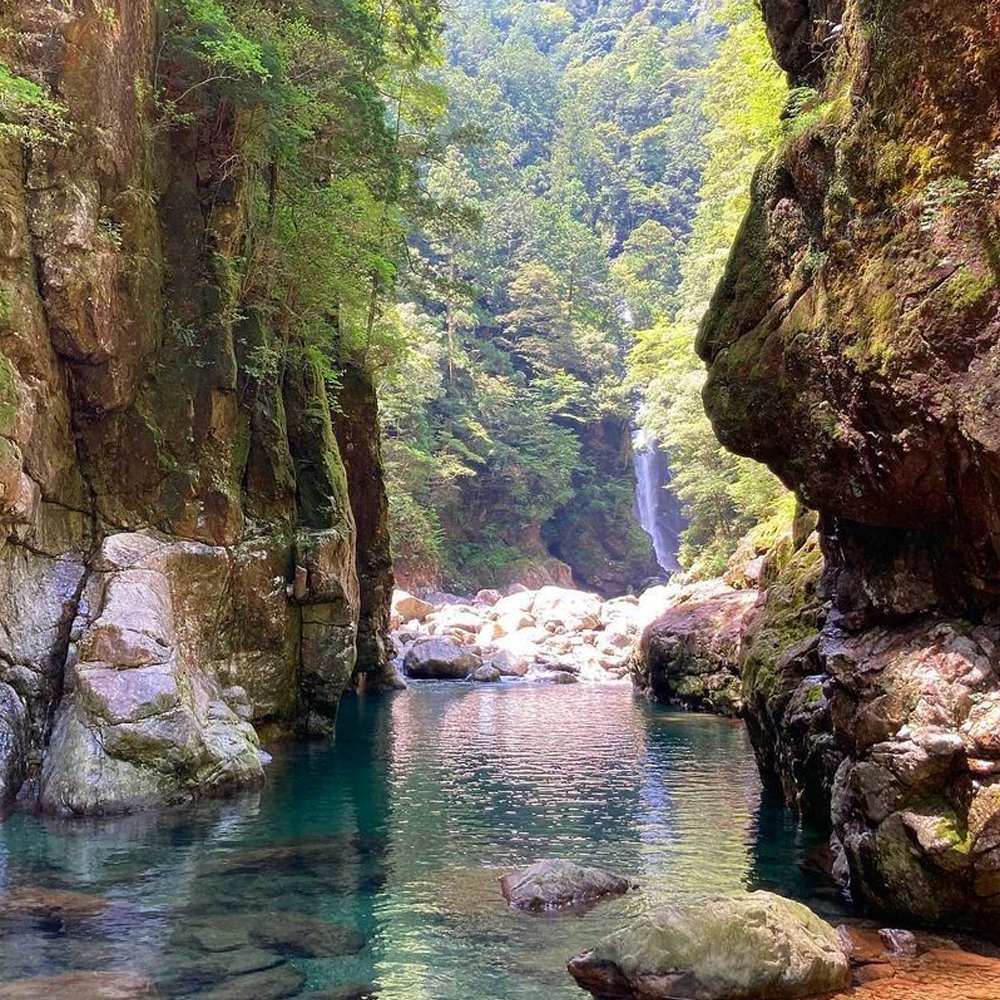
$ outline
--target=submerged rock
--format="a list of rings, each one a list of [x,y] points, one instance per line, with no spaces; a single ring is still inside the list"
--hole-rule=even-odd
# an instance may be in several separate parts
[[[54,922],[91,917],[103,912],[109,907],[109,901],[102,896],[66,890],[38,887],[25,887],[8,890],[0,898],[0,920],[5,917],[23,917]]]
[[[0,1000],[158,1000],[159,996],[150,980],[143,976],[127,972],[71,972],[61,975],[27,978],[0,984]]]
[[[198,995],[205,1000],[279,1000],[297,993],[305,982],[307,977],[301,972],[288,965],[280,965],[272,968],[233,977],[226,980],[220,985],[208,992]]]
[[[682,904],[665,906],[602,940],[594,949],[570,960],[568,969],[580,986],[598,996],[659,1000],[682,997],[697,1000],[788,1000],[830,992],[847,986],[849,975],[848,959],[837,931],[801,904],[767,892],[756,892],[740,897],[705,897]]]
[[[622,895],[637,886],[628,880],[598,868],[583,867],[571,861],[557,860],[544,860],[504,876],[500,879],[502,892],[509,905],[518,909],[536,911],[583,905],[607,896]]]
[[[404,661],[406,672],[410,677],[421,679],[464,679],[469,673],[478,669],[483,664],[480,657],[464,648],[452,639],[435,637],[415,646],[407,653]]]
[[[355,954],[364,947],[365,940],[363,935],[349,927],[292,911],[262,911],[233,914],[189,925],[184,931],[187,943],[210,953],[228,952],[254,947],[272,950],[284,955],[308,958],[329,958]]]
[[[374,984],[366,983],[347,983],[341,985],[304,993],[297,994],[298,1000],[370,1000],[377,1000],[377,988]]]

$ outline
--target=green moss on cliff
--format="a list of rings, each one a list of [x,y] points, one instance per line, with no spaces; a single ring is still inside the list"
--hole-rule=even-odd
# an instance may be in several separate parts
[[[17,414],[18,403],[17,382],[15,373],[11,364],[4,354],[0,352],[0,433],[10,433]]]
[[[945,288],[952,305],[959,310],[973,307],[996,287],[996,278],[991,272],[978,273],[966,267],[961,269],[946,283]]]
[[[780,539],[772,550],[780,569],[768,590],[763,611],[753,619],[745,634],[741,662],[744,691],[748,700],[759,696],[769,702],[773,698],[790,693],[801,679],[784,677],[776,668],[779,660],[792,647],[818,631],[823,606],[816,591],[825,565],[817,537],[813,534],[797,549],[792,549],[793,543],[789,535]]]

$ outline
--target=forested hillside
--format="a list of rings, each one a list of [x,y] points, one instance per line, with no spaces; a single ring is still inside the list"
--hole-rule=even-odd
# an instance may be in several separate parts
[[[704,412],[701,397],[705,374],[694,352],[695,337],[746,210],[753,173],[763,157],[802,129],[809,119],[802,106],[809,98],[808,89],[789,93],[784,75],[773,61],[755,0],[727,0],[717,11],[727,30],[704,74],[702,111],[706,121],[704,143],[706,155],[691,232],[678,264],[679,281],[648,328],[638,331],[629,364],[631,382],[644,399],[640,420],[646,430],[670,455],[673,473],[671,488],[681,501],[688,521],[680,552],[681,565],[698,576],[718,575],[741,537],[773,514],[788,494],[765,466],[733,454],[720,445]]]
[[[449,99],[442,151],[428,171],[426,192],[435,209],[412,240],[405,295],[385,322],[406,349],[382,382],[388,474],[398,570],[420,582],[435,579],[465,589],[519,579],[539,583],[569,564],[579,584],[617,593],[658,572],[648,539],[635,522],[631,430],[644,396],[643,423],[672,453],[676,487],[692,521],[681,557],[703,571],[717,570],[742,533],[770,510],[779,489],[768,473],[719,449],[698,402],[701,369],[693,353],[694,333],[747,201],[752,165],[778,136],[778,116],[786,91],[752,4],[727,2],[510,3],[505,0],[470,0],[460,5],[446,34],[445,64],[432,78]]]
[[[408,349],[382,384],[388,473],[398,569],[467,588],[518,579],[541,581],[552,571],[549,554],[569,564],[581,585],[621,592],[657,571],[650,543],[633,518],[634,479],[630,435],[637,400],[624,379],[634,326],[647,327],[668,310],[691,228],[704,161],[706,72],[724,30],[709,6],[681,0],[529,3],[470,0],[460,5],[446,34],[446,63],[433,77],[450,99],[446,132],[453,137],[427,173],[427,195],[437,203],[436,213],[412,240],[406,292],[390,321]]]

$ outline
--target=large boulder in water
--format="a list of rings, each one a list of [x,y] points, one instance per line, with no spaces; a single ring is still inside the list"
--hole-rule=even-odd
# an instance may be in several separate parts
[[[421,679],[463,679],[482,665],[482,659],[448,638],[434,638],[414,646],[407,654],[404,661],[405,670],[410,677]]]
[[[756,591],[734,589],[716,582],[709,590],[700,584],[648,626],[632,659],[633,682],[640,690],[662,701],[731,716],[741,714],[742,704],[739,671],[739,653],[746,617],[758,599]]]
[[[740,897],[703,897],[684,904],[668,905],[601,940],[594,949],[570,960],[568,968],[580,986],[598,996],[659,1000],[682,997],[694,1000],[787,1000],[818,995],[843,988],[849,981],[849,963],[837,931],[801,904],[767,892],[756,892]]]
[[[606,896],[623,894],[636,886],[628,880],[600,869],[584,867],[569,861],[557,860],[542,860],[528,867],[505,875],[501,880],[501,889],[509,905],[518,909],[535,911],[587,904]]]

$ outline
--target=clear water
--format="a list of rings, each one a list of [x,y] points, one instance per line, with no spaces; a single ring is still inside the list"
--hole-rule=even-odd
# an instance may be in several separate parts
[[[0,981],[81,969],[133,970],[153,977],[164,997],[195,996],[234,982],[205,971],[204,941],[192,941],[191,929],[226,928],[246,917],[281,923],[285,910],[346,925],[364,935],[364,947],[355,954],[316,958],[276,951],[307,979],[295,996],[347,983],[372,984],[356,994],[391,1000],[557,1000],[582,996],[565,971],[565,959],[661,899],[765,887],[793,895],[832,915],[842,905],[806,860],[816,840],[762,795],[745,730],[732,722],[649,706],[620,687],[424,683],[387,699],[345,699],[335,746],[293,746],[277,754],[265,789],[180,812],[97,822],[52,822],[17,813],[0,826],[0,890],[39,885],[97,894],[109,901],[101,912],[64,919],[23,915],[0,926]],[[506,909],[496,880],[504,871],[549,855],[608,867],[640,881],[642,890],[580,914],[528,915]]]

